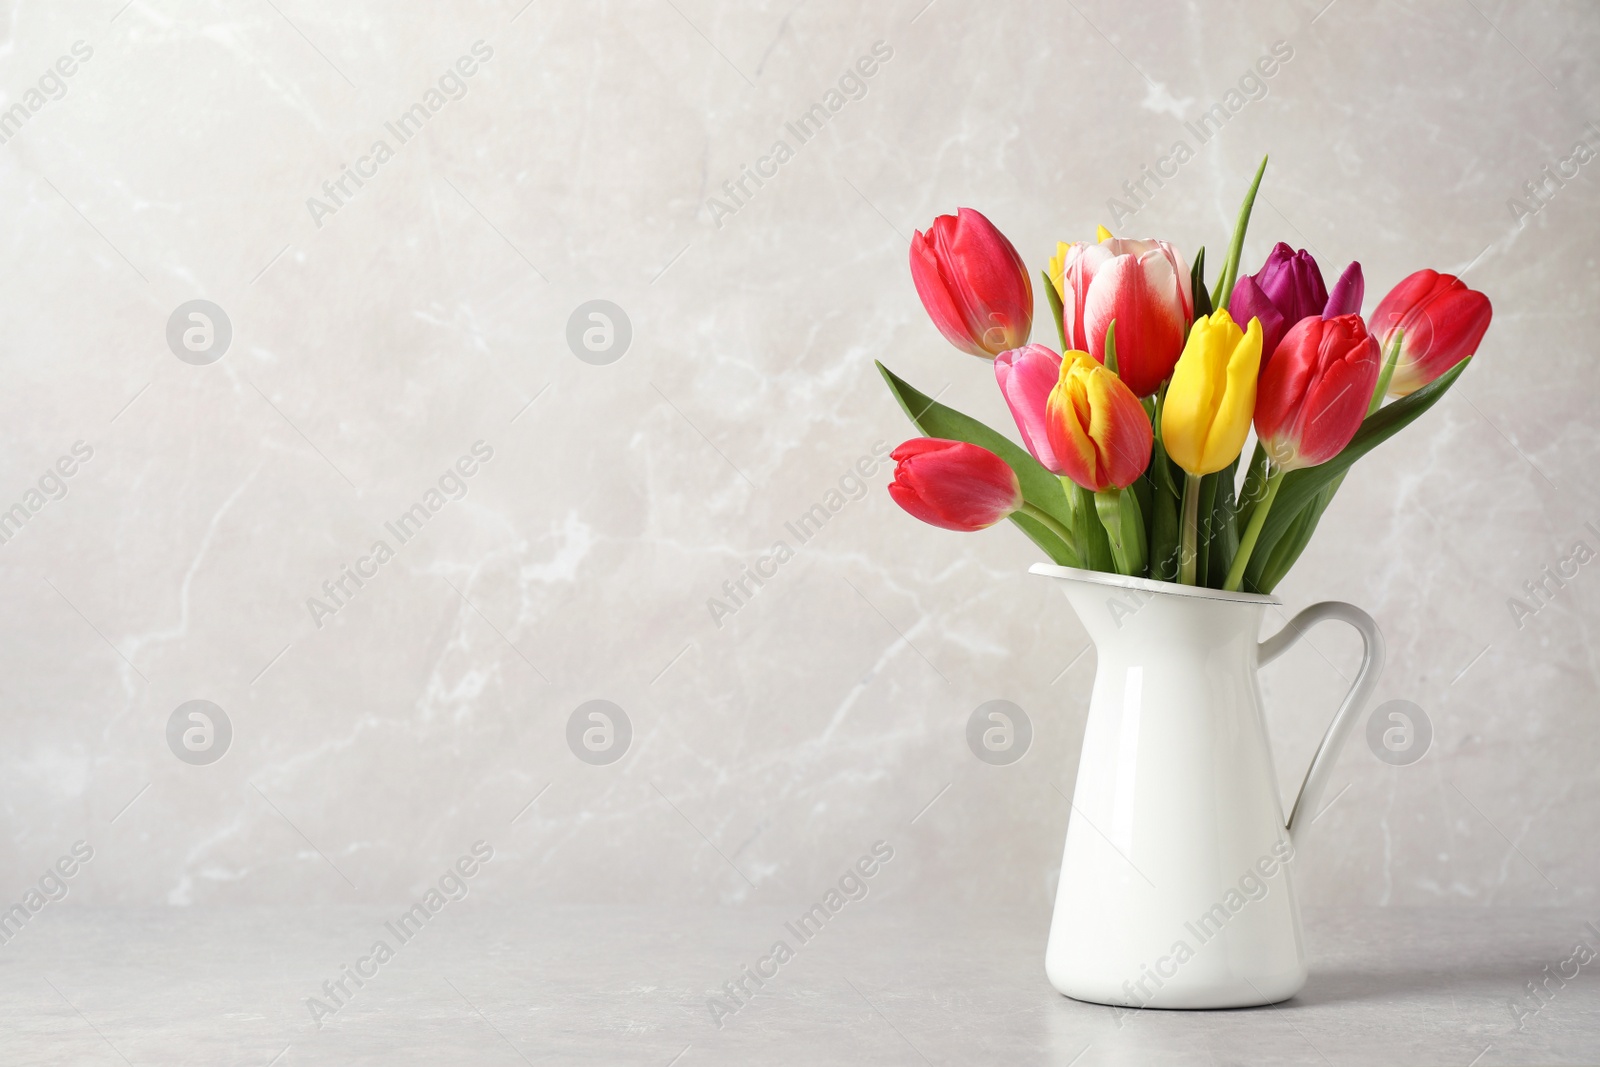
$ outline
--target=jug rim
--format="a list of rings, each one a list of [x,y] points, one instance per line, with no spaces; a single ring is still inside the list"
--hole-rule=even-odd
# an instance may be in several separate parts
[[[1080,581],[1119,588],[1155,593],[1252,605],[1281,605],[1282,601],[1273,595],[1227,591],[1099,571],[1092,571],[1039,562],[1030,566],[1029,573],[1056,578]]]

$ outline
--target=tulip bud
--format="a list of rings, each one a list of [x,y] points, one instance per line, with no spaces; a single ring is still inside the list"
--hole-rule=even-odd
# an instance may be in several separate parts
[[[994,452],[967,442],[921,437],[902,443],[890,455],[896,463],[895,479],[888,487],[889,493],[902,508],[915,517],[934,526],[959,531],[975,531],[993,525],[1024,506],[1019,481],[1009,465]]]
[[[1441,376],[1462,360],[1474,354],[1491,321],[1492,309],[1489,299],[1451,275],[1421,269],[1400,282],[1384,297],[1371,317],[1373,333],[1386,352],[1395,329],[1404,329],[1401,348],[1387,391],[1389,396],[1404,397]]]
[[[1262,347],[1262,326],[1260,320],[1252,317],[1247,330],[1241,331],[1226,310],[1218,310],[1195,321],[1166,393],[1162,414],[1162,439],[1167,452],[1189,475],[1204,475],[1224,469],[1239,454],[1251,426]]]
[[[1318,465],[1334,457],[1351,441],[1364,420],[1381,365],[1378,342],[1369,334],[1358,315],[1350,314],[1330,319],[1304,318],[1287,332],[1273,358],[1259,376],[1254,418],[1256,433],[1273,467],[1285,471]]]
[[[1137,397],[1154,395],[1171,372],[1183,346],[1184,331],[1193,315],[1190,270],[1177,251],[1165,241],[1117,239],[1106,234],[1098,243],[1061,244],[1048,269],[1062,303],[1065,344],[1105,362],[1105,334],[1114,321],[1119,375]]]
[[[978,211],[961,207],[956,216],[939,215],[926,232],[916,232],[910,244],[910,263],[913,280],[924,307],[942,334],[955,346],[985,359],[1028,343],[1033,311],[1032,284],[1025,265],[1011,242]]]
[[[1044,345],[1030,344],[1025,347],[1001,353],[993,362],[998,385],[1029,451],[1047,470],[1059,472],[1046,429],[1046,404],[1059,378],[1062,358]]]
[[[1153,443],[1153,431],[1148,417],[1134,392],[1116,375],[1083,351],[1064,354],[1058,380],[1048,397],[1045,425],[1055,464],[1046,466],[1092,492],[1128,487],[1142,475],[1149,464]]]

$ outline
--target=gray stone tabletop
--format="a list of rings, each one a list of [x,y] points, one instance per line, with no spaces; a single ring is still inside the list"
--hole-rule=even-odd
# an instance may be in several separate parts
[[[404,908],[72,910],[41,914],[0,950],[0,1063],[93,1065],[516,1064],[636,1064],[645,1067],[699,1067],[711,1064],[1197,1064],[1587,1064],[1600,1062],[1600,976],[1579,945],[1600,948],[1590,917],[1577,910],[1371,908],[1309,911],[1306,919],[1312,975],[1303,993],[1281,1006],[1216,1012],[1123,1012],[1064,999],[1049,987],[1041,970],[1046,914],[921,912],[873,897],[845,909],[803,945],[786,932],[787,911],[767,908],[680,910],[476,907],[477,901],[451,902],[419,928],[395,926]],[[725,989],[782,939],[795,949],[775,975],[734,1002]],[[370,955],[379,940],[391,949],[386,961]],[[368,974],[358,987],[345,966]]]

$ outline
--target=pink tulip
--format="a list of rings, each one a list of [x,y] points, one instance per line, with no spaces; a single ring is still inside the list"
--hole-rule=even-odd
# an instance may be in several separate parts
[[[1087,352],[1104,364],[1106,328],[1114,321],[1119,376],[1137,396],[1152,396],[1172,371],[1183,348],[1185,330],[1194,316],[1189,268],[1176,250],[1165,241],[1107,238],[1095,244],[1079,243],[1062,247],[1051,264],[1051,274],[1063,302],[1063,326],[1067,347]]]
[[[1059,379],[1062,357],[1043,345],[1031,344],[1025,347],[1004,352],[995,358],[994,366],[997,382],[1028,450],[1046,469],[1059,473],[1059,468],[1047,434],[1046,405],[1051,392]]]
[[[1028,271],[1012,243],[979,212],[961,207],[956,216],[939,215],[926,232],[916,232],[910,244],[910,263],[913,280],[924,307],[942,334],[956,347],[985,359],[1026,344],[1032,327],[1033,293]]]

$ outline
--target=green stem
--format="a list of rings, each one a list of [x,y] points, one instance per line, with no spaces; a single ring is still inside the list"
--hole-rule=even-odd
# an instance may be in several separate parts
[[[1245,571],[1270,509],[1287,471],[1274,467],[1267,477],[1265,495],[1254,510],[1223,586],[1225,591],[1239,591]]]
[[[1378,410],[1382,403],[1394,372],[1404,333],[1403,329],[1397,328],[1392,339],[1389,352],[1385,360],[1369,404],[1368,412],[1369,416]]]
[[[1198,556],[1198,511],[1201,476],[1187,472],[1182,495],[1182,514],[1180,539],[1179,584],[1195,585]]]
[[[1112,373],[1120,376],[1115,337],[1115,320],[1113,319],[1107,326],[1104,342],[1104,351],[1105,357],[1104,364]]]
[[[1048,514],[1030,503],[1024,502],[1018,510],[1044,527],[1061,540],[1076,560],[1078,554],[1074,545],[1074,539],[1069,531]],[[1077,566],[1078,561],[1072,565]]]

